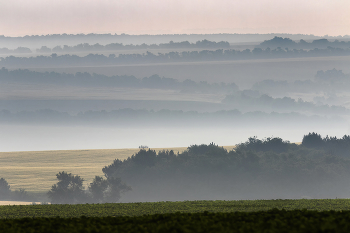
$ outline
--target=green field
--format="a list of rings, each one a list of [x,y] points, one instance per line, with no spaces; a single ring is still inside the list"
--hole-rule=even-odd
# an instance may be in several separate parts
[[[327,211],[331,210],[340,211],[350,210],[350,200],[346,199],[301,199],[299,200],[252,200],[230,201],[194,201],[172,202],[156,202],[134,203],[93,204],[63,205],[54,205],[4,206],[0,206],[0,218],[13,218],[36,217],[55,217],[57,216],[65,218],[79,217],[83,216],[92,217],[123,216],[136,216],[156,214],[174,213],[179,212],[184,213],[217,212],[225,213],[232,212],[246,212],[267,211],[275,208],[278,209],[291,210],[302,209],[322,211]]]
[[[310,200],[302,199],[299,200],[262,200],[220,201],[198,201],[138,203],[91,204],[69,205],[58,205],[0,206],[0,229],[4,232],[103,232],[201,232],[272,232],[306,232],[350,232],[350,199],[314,199]]]
[[[149,215],[130,217],[126,216],[122,217],[89,217],[83,216],[79,218],[40,218],[0,219],[0,229],[4,232],[62,232],[66,233],[71,232],[101,232],[105,233],[112,232],[174,232],[216,232],[253,232],[270,233],[293,232],[297,233],[324,232],[341,232],[348,233],[350,230],[350,211],[325,211],[321,212],[315,211],[299,210],[289,211],[273,209],[269,211],[247,212],[215,213],[206,212],[200,213],[180,213]]]
[[[146,215],[134,217],[87,217],[83,216],[79,218],[35,218],[9,219],[0,219],[0,228],[4,232],[62,232],[66,233],[71,232],[101,232],[105,233],[110,232],[164,232],[216,232],[265,232],[273,233],[288,232],[302,233],[319,232],[341,232],[348,233],[350,230],[350,212],[346,211],[342,212],[328,211],[319,212],[315,211],[299,210],[289,211],[273,209],[269,211],[249,212],[213,213],[206,212],[202,213],[180,213],[153,215]]]

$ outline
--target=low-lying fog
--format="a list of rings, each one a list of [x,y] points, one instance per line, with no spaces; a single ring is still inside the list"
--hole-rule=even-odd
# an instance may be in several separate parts
[[[64,72],[68,73],[85,72],[102,74],[107,75],[133,75],[139,78],[156,74],[162,77],[172,78],[177,79],[182,81],[188,79],[196,81],[206,81],[210,83],[217,82],[234,82],[243,89],[250,88],[254,83],[265,79],[284,80],[294,81],[295,80],[306,80],[314,77],[318,70],[330,70],[334,68],[341,70],[345,73],[350,73],[349,62],[350,56],[342,56],[340,57],[327,57],[284,59],[266,59],[235,61],[216,61],[202,62],[151,64],[131,64],[115,66],[86,66],[82,67],[44,68],[30,68],[28,69],[40,72],[53,71],[61,73]]]
[[[187,126],[181,127],[120,127],[64,126],[17,125],[3,125],[0,125],[0,151],[29,151],[52,150],[100,149],[136,148],[142,145],[146,145],[152,148],[179,147],[185,147],[196,144],[208,144],[212,142],[221,146],[234,145],[246,141],[248,137],[257,136],[259,138],[272,137],[270,136],[279,137],[292,142],[301,142],[303,136],[309,132],[317,132],[324,136],[328,135],[340,137],[350,133],[348,125],[344,124],[336,125],[332,124],[326,125],[315,125],[309,126],[301,123],[299,126],[285,124],[285,126],[277,125],[265,125],[257,127],[251,127],[247,126],[239,127],[210,127],[210,125],[202,127],[191,127]]]

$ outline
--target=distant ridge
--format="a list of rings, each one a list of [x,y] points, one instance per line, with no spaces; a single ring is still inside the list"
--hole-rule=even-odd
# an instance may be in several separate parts
[[[170,41],[176,42],[187,41],[194,43],[199,40],[208,40],[217,42],[222,41],[226,41],[230,43],[254,43],[258,44],[266,40],[269,40],[275,37],[287,37],[293,40],[298,40],[302,39],[307,40],[312,40],[324,38],[327,39],[337,39],[350,38],[349,35],[335,37],[329,36],[320,36],[300,34],[275,33],[267,34],[229,34],[225,33],[219,34],[175,34],[153,35],[139,35],[117,34],[97,34],[91,33],[89,34],[59,34],[37,35],[28,35],[20,37],[13,37],[4,35],[0,35],[0,42],[2,47],[15,48],[22,46],[32,48],[37,48],[43,46],[53,47],[59,45],[67,45],[71,46],[82,43],[88,43],[92,44],[99,43],[104,45],[111,43],[119,43],[139,45],[144,43],[149,44],[154,44],[167,43]]]

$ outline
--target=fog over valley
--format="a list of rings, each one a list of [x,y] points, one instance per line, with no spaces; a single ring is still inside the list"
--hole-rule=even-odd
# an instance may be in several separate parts
[[[0,232],[186,232],[190,233],[253,232],[350,232],[350,0],[255,0],[243,1],[221,0],[155,0],[151,1],[129,0],[89,0],[31,1],[13,0],[0,2]]]
[[[24,187],[30,193],[18,192],[15,199],[35,200],[28,194],[40,191],[42,200],[60,204],[159,201],[302,198],[325,198],[348,197],[350,113],[350,44],[348,36],[321,36],[297,34],[276,33],[272,34],[205,34],[159,35],[66,34],[20,37],[0,36],[0,165],[0,178],[4,176],[12,188]],[[60,193],[61,178],[79,181],[79,190],[66,195]],[[8,190],[6,200],[11,200]]]
[[[99,63],[93,67],[72,67],[16,69],[2,68],[0,72],[1,93],[0,98],[0,123],[4,129],[17,128],[17,130],[4,135],[3,151],[100,148],[133,148],[143,143],[144,134],[152,147],[185,146],[201,143],[201,137],[207,144],[212,141],[221,145],[235,145],[250,136],[268,137],[288,135],[286,139],[297,142],[306,131],[315,131],[340,136],[348,133],[349,96],[347,92],[349,83],[348,56],[330,57],[288,58],[258,59],[238,61],[206,61],[196,62],[186,61],[169,65],[163,64],[130,65],[130,73],[124,72],[128,65],[112,67],[105,67]],[[298,45],[292,41],[276,37],[259,45],[284,43]],[[134,141],[128,137],[128,129],[140,131]],[[168,140],[161,136],[162,132],[171,132]],[[206,41],[207,46],[218,46],[215,42]],[[181,43],[173,46],[174,51],[179,47]],[[198,42],[186,46],[199,46]],[[147,76],[147,68],[153,73]],[[29,134],[32,142],[26,142]],[[66,140],[57,140],[62,137]]]

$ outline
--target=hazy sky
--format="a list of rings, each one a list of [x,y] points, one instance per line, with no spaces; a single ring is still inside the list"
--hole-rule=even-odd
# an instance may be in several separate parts
[[[220,0],[29,0],[0,0],[0,35],[15,36],[62,33],[111,33],[144,34],[201,33],[296,33],[321,35],[343,35],[350,34],[350,0]]]

